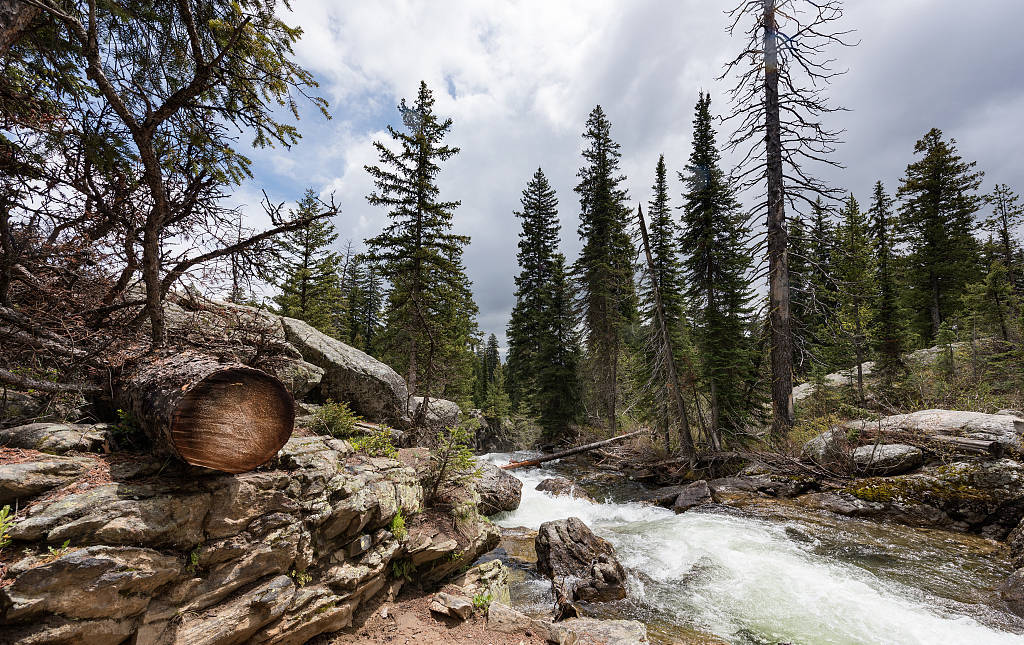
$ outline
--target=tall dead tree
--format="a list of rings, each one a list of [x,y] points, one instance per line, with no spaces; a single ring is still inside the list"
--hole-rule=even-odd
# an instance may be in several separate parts
[[[735,84],[730,93],[734,112],[727,118],[737,124],[726,149],[741,151],[736,180],[741,190],[759,187],[758,194],[765,212],[768,265],[768,321],[770,344],[771,392],[773,414],[771,436],[775,441],[785,436],[793,423],[792,327],[790,302],[786,206],[812,205],[815,196],[837,194],[806,170],[805,164],[823,163],[839,166],[828,157],[833,153],[841,132],[825,128],[821,116],[841,109],[829,105],[822,91],[837,74],[824,52],[832,44],[848,45],[845,38],[850,32],[833,29],[843,14],[841,0],[743,0],[729,15],[728,34],[744,36],[744,50],[727,64],[721,78],[735,76]]]

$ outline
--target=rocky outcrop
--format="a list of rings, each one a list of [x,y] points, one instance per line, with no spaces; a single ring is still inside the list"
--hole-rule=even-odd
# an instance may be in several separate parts
[[[286,340],[298,349],[304,360],[318,367],[324,371],[320,384],[320,393],[325,398],[349,402],[354,411],[369,419],[389,422],[404,426],[408,424],[407,406],[409,395],[405,381],[390,367],[367,354],[326,335],[304,322],[282,316],[281,320]]]
[[[549,493],[554,496],[568,496],[592,502],[596,500],[584,490],[575,485],[576,484],[567,478],[561,477],[554,477],[542,480],[534,489],[536,490]]]
[[[1010,575],[1004,583],[1000,586],[999,591],[1000,596],[1007,604],[1011,611],[1021,616],[1024,616],[1024,568],[1020,568]]]
[[[676,513],[681,513],[696,507],[702,506],[714,503],[712,492],[708,484],[705,480],[699,480],[684,487],[675,500],[672,507]]]
[[[556,620],[579,615],[572,603],[578,600],[589,602],[603,602],[624,598],[626,594],[626,577],[625,570],[616,558],[613,547],[605,540],[597,536],[578,518],[572,517],[562,520],[545,522],[540,527],[535,543],[538,558],[536,570],[552,579],[556,600]]]
[[[494,559],[483,562],[472,567],[464,573],[453,579],[450,584],[460,588],[468,597],[484,597],[489,598],[491,602],[510,604],[509,570],[500,560]]]
[[[483,461],[478,464],[478,475],[472,482],[480,498],[479,511],[485,515],[492,515],[500,512],[516,510],[520,506],[521,499],[522,481],[499,467],[488,462]]]
[[[894,521],[910,525],[946,528],[976,532],[994,539],[1004,540],[1024,517],[1024,465],[1010,458],[991,461],[963,461],[940,466],[927,466],[912,474],[858,479],[844,489],[804,495],[798,499],[808,506],[845,515]]]
[[[502,602],[491,602],[488,609],[486,626],[488,630],[502,633],[515,634],[524,634],[528,636],[536,635],[546,639],[550,639],[551,621],[534,618],[514,609]]]
[[[109,452],[115,441],[108,424],[94,424],[34,423],[0,430],[0,447],[5,447],[35,450],[45,453],[61,455],[71,452]]]
[[[879,475],[891,475],[904,473],[919,467],[924,461],[924,453],[919,447],[903,444],[872,444],[855,448],[850,455],[858,471]]]
[[[456,403],[444,399],[430,398],[423,421],[423,427],[429,430],[435,431],[458,426],[461,414],[461,410]],[[410,402],[409,409],[409,416],[415,420],[424,402],[424,397],[414,396]]]
[[[819,464],[825,464],[837,460],[847,459],[850,451],[846,430],[836,427],[825,431],[805,443],[801,452],[803,458]]]
[[[847,428],[854,430],[879,430],[893,432],[907,432],[923,436],[936,435],[958,436],[976,439],[994,441],[1008,448],[1019,450],[1021,438],[1024,433],[1024,420],[1011,415],[936,409],[930,409],[885,417],[877,421],[853,421],[846,424]]]
[[[291,438],[276,460],[261,470],[230,476],[174,463],[168,465],[141,457],[130,460],[118,455],[81,455],[60,459],[40,453],[29,453],[30,459],[0,466],[0,481],[14,481],[13,468],[32,472],[33,489],[18,491],[20,507],[5,555],[12,563],[6,574],[11,583],[0,587],[0,643],[107,643],[164,644],[303,643],[316,635],[345,627],[362,603],[409,575],[425,583],[442,579],[496,545],[497,531],[485,522],[440,517],[437,510],[422,511],[423,489],[416,472],[395,460],[360,456],[345,441],[316,437]],[[409,534],[392,534],[392,520],[401,511]],[[74,485],[56,489],[72,472],[83,472]],[[475,508],[462,509],[460,518],[476,518]]]

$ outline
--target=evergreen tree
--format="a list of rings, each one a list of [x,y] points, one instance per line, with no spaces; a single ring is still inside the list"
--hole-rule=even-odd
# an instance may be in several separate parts
[[[875,257],[875,279],[872,327],[877,355],[877,370],[885,383],[891,383],[896,376],[904,371],[901,316],[899,311],[897,290],[893,263],[894,257],[892,234],[892,201],[885,192],[882,182],[877,181],[874,188],[872,205],[869,211],[870,219],[870,231]]]
[[[810,337],[811,296],[810,251],[808,236],[803,219],[799,213],[794,213],[788,220],[790,296],[791,312],[791,329],[793,337],[793,362],[794,376],[804,380],[811,370],[811,348],[813,343]]]
[[[497,339],[495,334],[491,333],[488,338],[484,354],[484,375],[490,391],[495,381],[495,375],[500,365],[500,353]]]
[[[1009,342],[1016,334],[1014,315],[1017,305],[1013,289],[1009,283],[1007,269],[999,258],[992,263],[989,271],[982,281],[968,285],[963,296],[964,305],[972,331],[972,338],[976,338],[984,333],[994,333],[1005,342]]]
[[[553,270],[549,288],[549,300],[546,317],[548,324],[547,332],[538,339],[537,398],[536,405],[546,441],[554,441],[566,435],[570,425],[578,420],[583,406],[579,382],[579,342],[573,310],[573,287],[566,268],[564,256],[559,253],[553,257]]]
[[[302,320],[328,334],[335,334],[334,314],[341,297],[337,274],[339,263],[337,254],[330,250],[330,246],[338,237],[333,225],[328,219],[318,219],[297,230],[286,233],[280,237],[284,256],[283,281],[279,286],[281,292],[273,299],[282,315]],[[308,189],[292,213],[292,217],[308,218],[322,212],[323,206],[314,190]]]
[[[441,200],[436,180],[441,164],[460,150],[442,143],[452,124],[451,119],[441,120],[434,112],[434,98],[425,83],[421,82],[417,98],[410,107],[403,98],[399,108],[405,130],[400,131],[388,125],[389,134],[398,147],[394,151],[381,142],[373,142],[380,158],[380,166],[365,166],[374,181],[375,191],[367,197],[370,204],[386,207],[391,221],[380,235],[367,241],[368,249],[380,264],[381,274],[391,285],[387,300],[385,328],[380,336],[380,347],[387,362],[406,374],[410,392],[425,396],[439,395],[447,388],[472,389],[472,358],[468,343],[474,335],[476,309],[461,260],[462,251],[470,238],[451,233],[453,212],[461,202]]]
[[[870,298],[873,279],[873,267],[867,221],[854,196],[850,194],[842,210],[841,251],[837,259],[837,277],[842,287],[840,292],[839,327],[842,333],[841,341],[849,356],[847,363],[852,362],[856,365],[858,398],[864,400],[862,364],[867,360],[868,340],[868,327],[871,319]]]
[[[375,343],[382,326],[381,316],[384,298],[383,287],[376,264],[361,256],[355,256],[349,263],[345,282],[348,317],[347,322],[349,344],[372,355],[376,352]]]
[[[656,309],[659,295],[665,318],[666,330],[675,353],[674,360],[677,366],[685,365],[689,340],[686,328],[684,296],[685,292],[679,255],[679,240],[681,232],[674,219],[669,204],[666,163],[662,154],[656,165],[652,196],[648,206],[649,224],[649,241],[653,267],[653,282],[649,271],[644,270],[639,285],[645,347],[642,371],[649,382],[657,384],[650,399],[651,408],[664,435],[667,450],[670,444],[670,428],[672,419],[678,416],[671,398],[669,375],[662,350],[663,342]],[[679,375],[679,381],[692,380],[692,375]]]
[[[938,333],[941,322],[954,313],[959,306],[965,285],[975,280],[979,274],[979,246],[972,234],[975,215],[982,200],[975,192],[979,187],[983,173],[974,171],[975,162],[965,162],[957,153],[955,140],[944,141],[941,130],[933,128],[916,143],[914,151],[921,159],[908,165],[898,193],[902,201],[899,231],[910,252],[910,285],[916,311],[924,313],[916,322],[921,337],[932,341]]]
[[[1007,280],[1010,285],[1017,288],[1018,280],[1024,278],[1021,272],[1015,256],[1019,244],[1014,238],[1013,231],[1024,223],[1024,205],[1019,203],[1019,196],[1005,184],[997,184],[993,193],[989,198],[994,210],[993,215],[986,220],[986,227],[997,237],[1001,255],[1001,260],[1007,274]]]
[[[625,178],[619,174],[619,145],[611,139],[609,121],[599,104],[590,113],[583,136],[588,145],[582,152],[585,164],[578,172],[580,182],[575,189],[579,196],[581,211],[578,233],[584,245],[575,267],[584,326],[588,376],[587,381],[593,385],[597,408],[611,429],[615,431],[618,396],[618,372],[620,353],[625,350],[625,338],[630,326],[636,319],[636,298],[633,280],[633,260],[635,252],[627,227],[630,210],[626,205],[627,192],[620,187]]]
[[[808,334],[813,344],[811,350],[812,360],[818,364],[814,369],[827,373],[840,362],[837,346],[837,333],[836,324],[838,305],[838,289],[835,279],[836,234],[834,226],[829,222],[828,211],[819,198],[813,206],[809,246],[810,251],[808,314]]]
[[[748,332],[751,293],[747,274],[750,267],[750,254],[742,244],[749,232],[744,225],[734,191],[720,167],[720,155],[716,145],[710,110],[710,95],[701,93],[695,109],[693,147],[686,170],[679,175],[685,186],[681,246],[687,254],[683,263],[690,300],[694,309],[696,343],[703,358],[703,379],[708,387],[711,413],[710,430],[714,442],[722,431],[739,430],[748,413],[745,409],[746,382],[752,368],[752,348]]]
[[[550,292],[554,260],[557,249],[560,226],[557,211],[557,199],[542,170],[538,168],[522,194],[520,211],[515,213],[523,225],[519,236],[517,260],[521,271],[515,279],[516,288],[515,295],[516,300],[507,330],[508,352],[506,376],[513,406],[517,407],[525,402],[527,408],[536,410],[536,376],[539,364],[537,354],[541,338],[550,328],[546,295]]]

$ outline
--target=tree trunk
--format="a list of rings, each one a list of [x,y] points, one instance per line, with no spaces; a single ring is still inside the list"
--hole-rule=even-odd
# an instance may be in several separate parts
[[[932,334],[933,339],[937,337],[939,333],[941,325],[941,317],[938,279],[933,274],[930,278],[931,288],[930,314],[931,318]]]
[[[639,435],[645,432],[644,430],[640,430],[622,435],[572,448],[534,459],[516,462],[512,461],[501,468],[506,470],[538,465],[553,460],[597,449],[625,439]]]
[[[778,440],[785,436],[793,424],[794,410],[793,406],[792,349],[786,226],[785,218],[779,98],[778,89],[779,77],[777,39],[775,16],[775,0],[764,0],[764,39],[767,186],[767,243],[769,259],[769,320],[771,344],[770,350],[773,417],[771,432],[773,439]]]
[[[0,0],[0,55],[3,55],[15,43],[38,13],[39,9],[28,4],[23,0]]]
[[[142,358],[122,371],[114,386],[114,399],[153,441],[158,449],[170,453],[191,464],[232,473],[249,471],[269,461],[287,441],[294,427],[295,407],[293,397],[278,379],[264,372],[235,363],[221,363],[209,356],[187,352]]]

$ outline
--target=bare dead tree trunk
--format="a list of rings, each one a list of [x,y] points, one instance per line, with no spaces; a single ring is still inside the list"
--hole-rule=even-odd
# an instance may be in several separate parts
[[[767,243],[769,259],[769,320],[771,339],[770,353],[773,418],[771,432],[773,439],[778,440],[787,434],[793,423],[794,411],[793,402],[792,347],[787,240],[784,197],[779,97],[778,35],[776,29],[775,0],[764,0],[764,94],[766,118],[767,184]]]
[[[538,465],[549,461],[593,450],[639,435],[645,432],[644,430],[637,431],[565,450],[545,456],[540,458],[516,462],[512,462],[500,467],[506,470]]]
[[[264,372],[236,363],[222,363],[208,356],[187,352],[157,356],[147,355],[126,368],[114,383],[114,399],[134,420],[162,452],[168,452],[191,464],[232,473],[249,471],[270,460],[290,437],[294,426],[295,407],[293,397],[279,380]]]
[[[667,328],[659,284],[649,243],[647,230],[641,207],[638,204],[638,217],[647,264],[649,274],[652,284],[652,290],[655,296],[655,308],[669,380],[668,387],[675,403],[680,419],[680,441],[683,454],[693,462],[695,450],[687,413],[675,367],[673,346]]]

